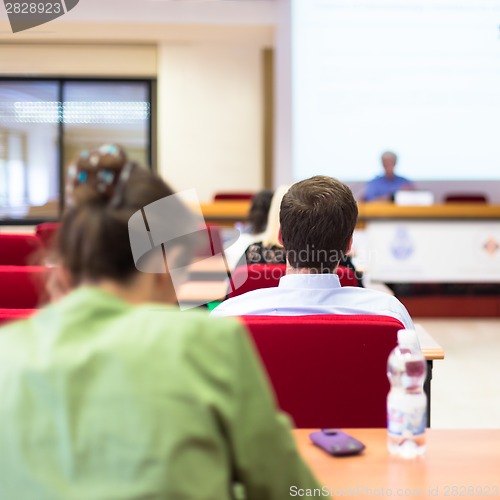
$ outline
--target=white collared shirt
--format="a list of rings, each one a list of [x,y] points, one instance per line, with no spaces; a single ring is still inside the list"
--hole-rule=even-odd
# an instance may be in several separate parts
[[[212,311],[211,316],[273,315],[284,316],[292,316],[318,314],[363,314],[386,315],[399,319],[407,329],[414,329],[413,321],[403,304],[393,296],[374,290],[356,287],[341,287],[337,274],[291,274],[281,277],[278,287],[255,290],[227,300],[222,303]]]

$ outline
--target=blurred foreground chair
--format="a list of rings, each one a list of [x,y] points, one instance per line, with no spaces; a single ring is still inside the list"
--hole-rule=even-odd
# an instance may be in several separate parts
[[[9,309],[35,309],[41,306],[47,300],[47,296],[45,286],[51,269],[43,266],[0,266],[0,308]]]
[[[268,374],[281,409],[291,415],[297,428],[373,428],[386,426],[386,399],[389,389],[386,370],[389,353],[397,345],[397,331],[403,327],[399,320],[386,316],[364,315],[311,315],[288,317],[264,316],[245,316],[241,318],[248,328]]]
[[[23,319],[27,318],[33,314],[38,310],[36,309],[0,309],[0,326],[12,321]]]
[[[0,266],[24,266],[33,264],[32,260],[36,257],[38,252],[42,251],[42,246],[41,242],[37,236],[30,234],[7,234],[0,233]]]

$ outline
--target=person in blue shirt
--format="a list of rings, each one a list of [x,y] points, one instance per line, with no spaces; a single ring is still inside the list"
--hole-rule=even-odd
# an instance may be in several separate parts
[[[412,182],[406,178],[395,174],[395,169],[397,161],[397,155],[391,151],[387,151],[382,154],[381,159],[384,171],[384,174],[376,177],[368,182],[363,198],[363,200],[368,202],[373,201],[392,201],[395,193],[400,190],[409,190],[413,189]]]

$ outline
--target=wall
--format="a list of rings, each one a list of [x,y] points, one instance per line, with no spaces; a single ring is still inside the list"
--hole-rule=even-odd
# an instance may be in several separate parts
[[[258,43],[245,43],[233,45],[229,43],[193,43],[179,44],[165,43],[160,45],[158,55],[158,147],[160,172],[178,190],[196,188],[200,200],[210,200],[215,191],[231,190],[252,191],[260,189],[262,185],[263,144],[262,123],[263,119],[262,48]]]
[[[159,43],[143,42],[152,35],[159,37],[158,25],[137,27],[133,32],[136,38],[144,37],[142,43],[119,43],[110,41],[58,43],[54,40],[38,44],[25,42],[0,45],[0,74],[26,76],[158,77],[158,163],[160,172],[177,189],[196,188],[202,201],[211,199],[216,191],[227,190],[257,191],[263,184],[263,113],[262,50],[272,45],[272,27],[251,27],[197,27],[177,26],[173,29],[162,28],[167,33]],[[100,25],[100,30],[117,39],[121,36],[115,25],[106,30]],[[68,26],[63,26],[64,37],[69,37]],[[83,27],[75,28],[74,32],[83,33]]]
[[[127,77],[149,78],[155,76],[157,63],[156,54],[156,46],[152,44],[145,45],[100,43],[66,43],[62,44],[52,43],[29,43],[15,44],[0,44],[0,74],[8,76],[22,76],[26,77],[47,76],[63,76],[70,77],[74,76]]]
[[[158,163],[162,174],[178,189],[196,187],[202,200],[209,200],[215,191],[223,189],[258,190],[263,182],[263,141],[262,48],[273,46],[274,27],[277,13],[275,0],[246,2],[218,0],[207,2],[151,2],[132,0],[83,0],[65,16],[48,24],[12,35],[6,18],[0,10],[0,74],[44,75],[133,76],[158,76]],[[123,45],[138,51],[127,56],[122,52],[99,58],[99,66],[91,60],[98,51],[116,50]]]

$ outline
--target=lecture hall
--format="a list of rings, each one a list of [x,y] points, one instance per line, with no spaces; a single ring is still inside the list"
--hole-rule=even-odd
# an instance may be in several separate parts
[[[130,500],[142,498],[201,500],[371,497],[500,497],[500,140],[500,2],[488,0],[4,0],[0,14],[0,500]]]

